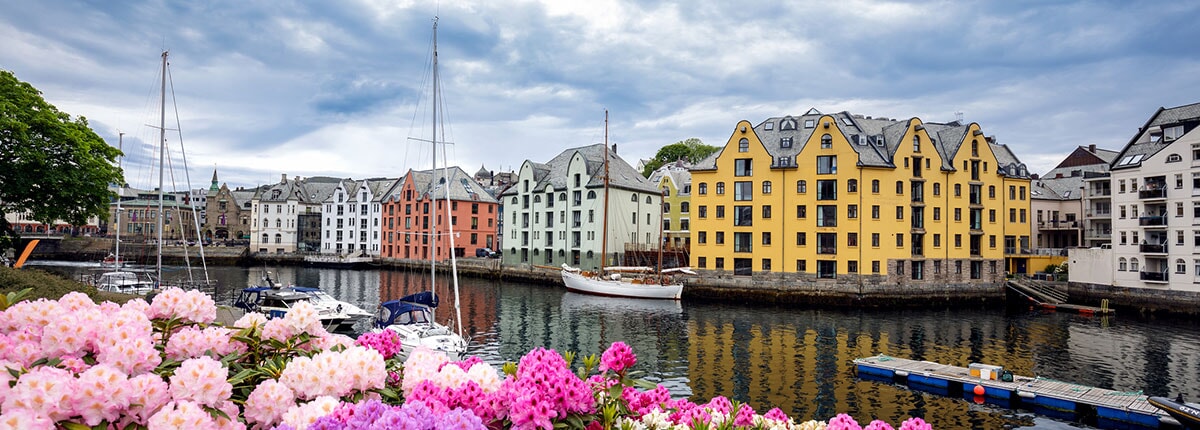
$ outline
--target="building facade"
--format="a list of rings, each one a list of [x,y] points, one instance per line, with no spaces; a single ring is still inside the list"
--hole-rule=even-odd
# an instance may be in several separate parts
[[[446,169],[415,171],[411,170],[381,194],[381,253],[382,258],[427,260],[446,261],[453,255],[457,257],[474,257],[479,249],[495,247],[499,209],[499,203],[470,176],[457,166]]]
[[[318,249],[307,249],[314,246],[319,247],[319,243],[313,244],[311,238],[304,240],[300,235],[300,214],[319,214],[322,209],[322,204],[339,182],[338,178],[316,177],[304,179],[296,177],[290,181],[284,173],[280,182],[259,188],[251,201],[251,227],[250,248],[251,252],[272,253],[314,252]],[[302,250],[301,243],[305,244]],[[316,234],[310,230],[310,234]]]
[[[649,182],[658,186],[663,196],[663,232],[663,246],[668,249],[686,252],[690,246],[691,240],[690,222],[691,212],[690,202],[691,198],[691,175],[687,168],[689,164],[679,161],[666,164],[653,172],[649,178]]]
[[[984,136],[979,124],[926,123],[917,118],[902,120],[866,117],[845,112],[827,115],[813,109],[803,115],[769,119],[756,126],[740,121],[723,149],[691,169],[693,192],[691,197],[692,267],[701,271],[748,276],[757,272],[797,273],[801,280],[841,279],[835,282],[864,282],[894,284],[997,283],[1004,279],[1005,247],[1029,242],[1029,176],[1023,164],[1005,147]]]
[[[662,192],[616,154],[615,148],[608,151],[603,143],[565,150],[545,164],[527,160],[522,164],[514,184],[499,196],[504,208],[504,236],[503,263],[511,265],[540,265],[553,266],[566,264],[587,269],[598,269],[603,258],[606,266],[620,264],[625,249],[645,249],[659,244],[662,212]],[[607,188],[604,177],[606,164],[608,177]]]
[[[158,240],[159,217],[159,193],[155,191],[140,191],[125,187],[121,192],[119,213],[117,203],[113,202],[109,208],[109,220],[119,220],[113,223],[113,227],[119,226],[122,241],[142,241],[149,242]],[[164,241],[197,241],[196,216],[192,206],[177,195],[167,193],[162,195],[162,212],[164,216],[162,223],[162,237]],[[111,228],[107,234],[116,236],[115,230]]]
[[[340,181],[330,196],[324,203],[324,220],[321,226],[322,234],[322,243],[320,252],[326,254],[374,256],[380,256],[382,206],[386,193],[397,183],[398,179],[377,178],[358,181],[347,179]]]
[[[1200,194],[1200,107],[1200,103],[1170,108],[1160,108],[1133,137],[1114,159],[1110,166],[1112,242],[1107,246],[1071,255],[1070,281],[1125,287],[1200,292],[1200,259],[1195,256],[1200,247]]]
[[[216,171],[214,171],[213,179],[205,199],[206,214],[212,214],[211,218],[206,215],[203,230],[205,240],[211,241],[250,240],[251,224],[252,200],[257,190],[239,187],[231,190],[226,184],[218,184]]]

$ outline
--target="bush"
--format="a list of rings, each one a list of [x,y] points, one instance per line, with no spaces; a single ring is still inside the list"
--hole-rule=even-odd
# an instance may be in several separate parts
[[[0,267],[0,294],[19,291],[29,288],[33,289],[25,298],[29,300],[36,300],[40,298],[45,298],[49,300],[56,300],[71,292],[81,292],[98,301],[110,298],[100,296],[95,288],[58,275],[35,269],[15,269],[7,267]]]

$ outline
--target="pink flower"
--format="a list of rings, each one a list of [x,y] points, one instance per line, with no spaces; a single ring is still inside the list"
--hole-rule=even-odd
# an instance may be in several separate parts
[[[827,423],[827,430],[862,430],[861,426],[849,415],[843,413],[836,416]]]
[[[601,358],[600,371],[611,370],[618,373],[622,372],[636,363],[636,357],[630,347],[623,342],[617,342],[613,343],[608,350],[603,353]]]
[[[742,404],[734,418],[734,426],[740,426],[749,427],[754,425],[755,410],[750,405]]]
[[[216,308],[215,303],[209,295],[196,290],[185,291],[176,287],[171,287],[166,289],[154,298],[147,315],[152,318],[178,318],[197,323],[210,323],[216,319]]]
[[[900,430],[932,430],[932,426],[925,422],[922,418],[918,417],[914,417],[906,420],[900,425]]]
[[[78,379],[74,381],[71,394],[71,403],[73,411],[81,416],[85,423],[89,426],[96,426],[102,421],[116,421],[128,406],[129,389],[126,374],[108,365],[99,364],[78,375]]]
[[[235,352],[243,352],[247,349],[244,343],[232,341],[231,336],[232,331],[228,328],[212,326],[203,329],[193,326],[183,328],[171,335],[165,351],[168,358],[177,360],[182,359],[198,357],[210,351],[218,356],[223,356]]]
[[[291,325],[287,323],[282,319],[269,319],[262,327],[261,337],[264,339],[270,339],[280,341],[285,341],[289,338],[298,334]]]
[[[288,310],[283,319],[292,329],[293,333],[298,333],[305,332],[312,333],[319,328],[323,328],[319,319],[319,315],[315,306],[311,302],[304,301],[298,303],[293,307]]]
[[[135,337],[116,341],[114,344],[100,345],[96,357],[99,363],[109,364],[127,374],[134,375],[150,372],[161,363],[162,357],[155,348],[153,340],[149,335],[144,337]]]
[[[233,327],[240,328],[250,328],[255,326],[262,327],[267,322],[268,318],[264,314],[256,312],[247,312],[233,324]]]
[[[71,416],[71,391],[74,379],[70,373],[61,369],[45,366],[39,366],[22,375],[0,405],[0,409],[6,412],[21,409],[32,411],[39,416],[46,417],[54,421],[61,421]]]
[[[258,424],[263,427],[269,427],[279,423],[285,412],[296,405],[293,391],[285,385],[273,379],[262,382],[255,388],[246,401],[244,415],[248,424]]]
[[[27,430],[52,430],[56,428],[55,423],[51,420],[38,414],[33,411],[25,409],[18,409],[16,410],[5,410],[3,414],[0,414],[0,429]]]
[[[229,399],[232,393],[232,385],[227,381],[228,375],[227,369],[219,362],[209,357],[205,356],[199,358],[189,359],[183,362],[170,379],[170,391],[174,400],[191,400],[201,405],[216,406]]]
[[[156,430],[202,430],[215,429],[216,427],[209,413],[196,403],[186,400],[170,402],[151,417],[148,421],[148,428]]]
[[[383,330],[379,331],[363,333],[355,342],[356,344],[376,350],[386,359],[390,359],[398,354],[402,351],[399,335],[395,331],[389,330]]]
[[[127,415],[140,424],[146,424],[149,418],[171,399],[167,382],[157,375],[149,373],[129,378],[127,385],[129,390]]]
[[[732,410],[732,402],[727,398],[723,396],[718,396],[711,399],[705,406],[712,411],[721,414],[728,415]]]
[[[298,429],[303,429],[307,427],[319,418],[331,414],[340,403],[336,398],[327,396],[321,396],[307,403],[290,408],[283,416],[283,422],[292,427]]]
[[[764,418],[776,421],[781,421],[785,422],[789,420],[789,417],[780,409],[777,407],[773,408],[763,415]]]
[[[872,420],[863,430],[894,430],[894,428],[886,422],[881,420]]]

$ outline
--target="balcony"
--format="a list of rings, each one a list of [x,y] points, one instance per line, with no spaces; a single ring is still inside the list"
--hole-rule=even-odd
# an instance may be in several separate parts
[[[1087,218],[1111,218],[1111,210],[1088,210],[1086,214]]]
[[[1147,187],[1139,191],[1139,198],[1144,200],[1157,199],[1166,199],[1166,191],[1165,187],[1161,186],[1147,186]]]
[[[1104,229],[1093,228],[1085,231],[1085,237],[1091,239],[1111,239],[1112,235],[1111,228],[1102,228]]]
[[[1155,244],[1147,243],[1143,243],[1139,245],[1139,249],[1141,253],[1167,253],[1167,246],[1165,243]]]
[[[1167,217],[1164,215],[1160,215],[1158,216],[1142,216],[1138,218],[1139,226],[1167,226]]]
[[[1168,282],[1168,272],[1140,272],[1140,278],[1142,281],[1151,282],[1164,283]]]
[[[1111,197],[1111,189],[1101,189],[1097,190],[1091,190],[1088,195],[1090,197]]]
[[[1038,221],[1038,228],[1041,230],[1063,230],[1078,229],[1080,226],[1078,221],[1070,220],[1066,221],[1056,220],[1051,220],[1049,221]]]
[[[836,247],[834,246],[820,246],[822,247],[818,247],[817,253],[820,254],[827,254],[832,255],[836,254]]]

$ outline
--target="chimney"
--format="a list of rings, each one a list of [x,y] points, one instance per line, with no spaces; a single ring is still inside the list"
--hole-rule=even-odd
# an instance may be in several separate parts
[[[617,144],[613,143],[612,146],[611,150],[614,154],[617,153]]]
[[[1096,145],[1094,144],[1090,144],[1088,147],[1089,152],[1093,153],[1093,155],[1096,151]]]
[[[281,174],[281,184],[286,184],[287,180],[287,176],[286,173],[282,173],[284,174]]]
[[[1059,179],[1063,177],[1062,173],[1056,173],[1055,179]]]

